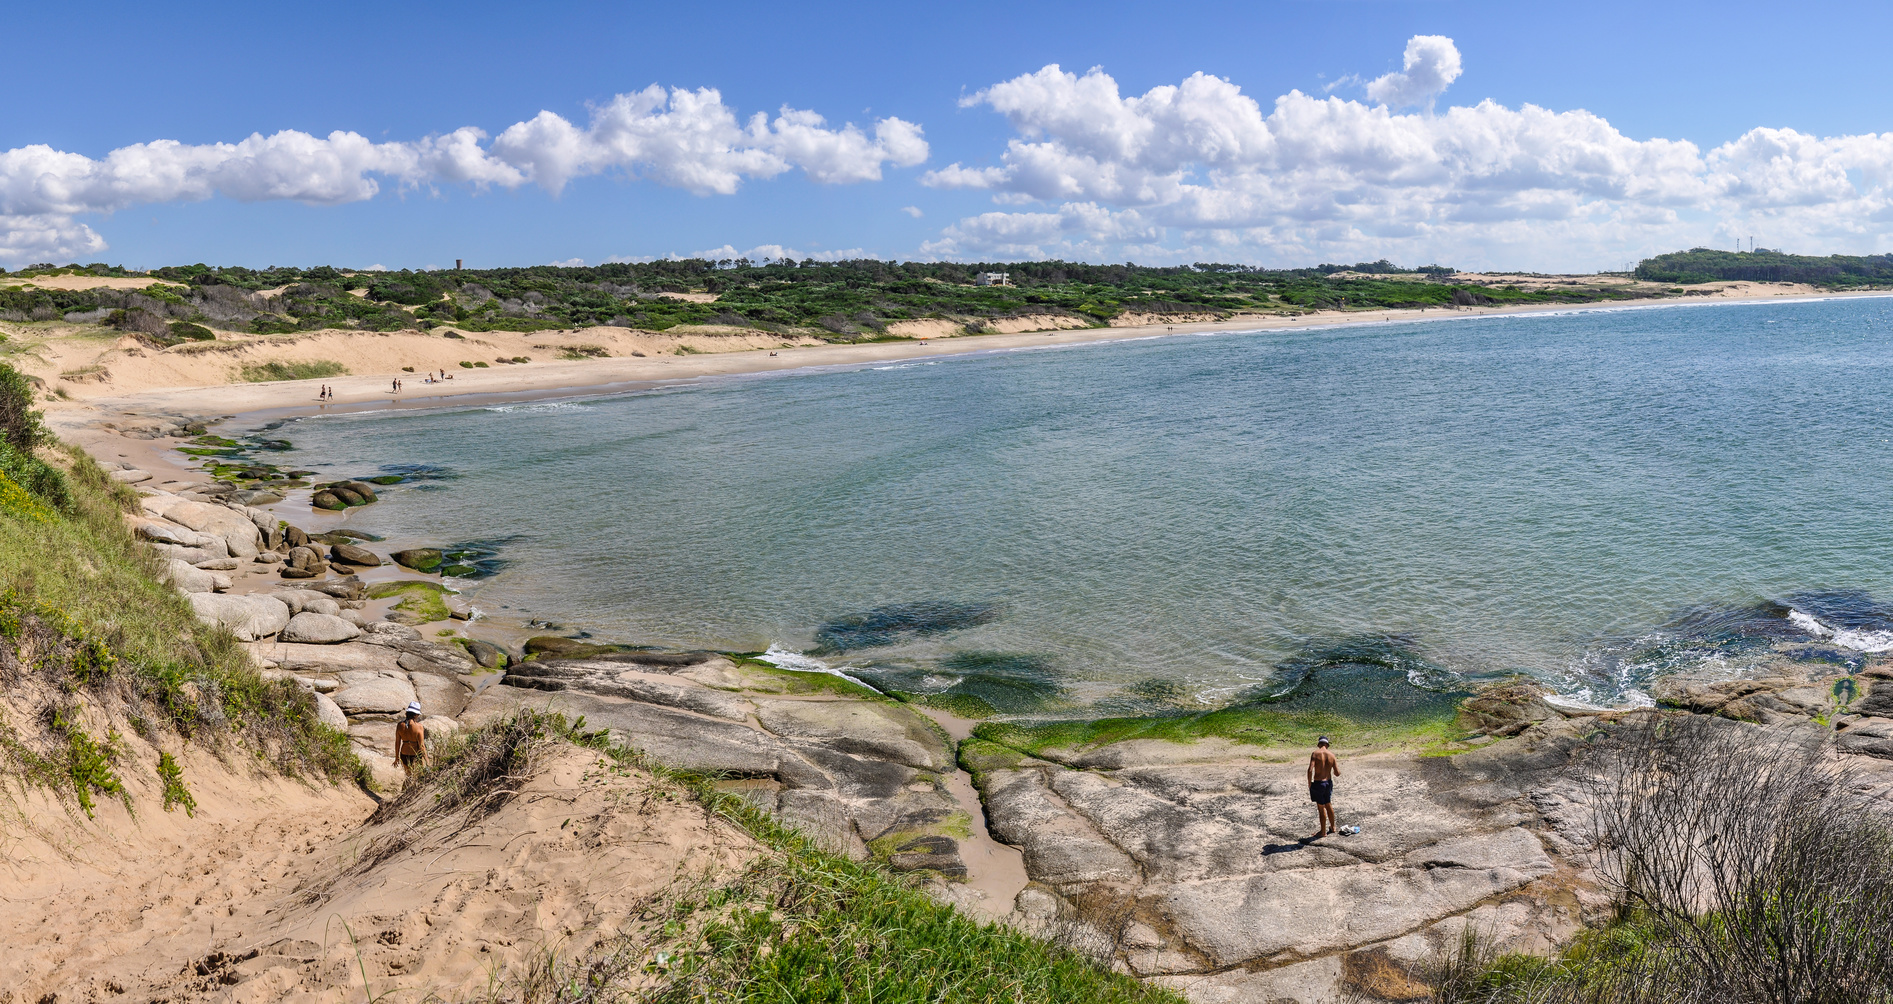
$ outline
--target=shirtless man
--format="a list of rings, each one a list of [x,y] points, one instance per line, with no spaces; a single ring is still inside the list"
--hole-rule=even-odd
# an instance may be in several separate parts
[[[1338,760],[1329,749],[1330,739],[1322,735],[1318,740],[1318,747],[1311,755],[1307,771],[1310,797],[1318,809],[1318,830],[1310,839],[1318,839],[1325,834],[1336,832],[1332,807],[1330,803],[1333,789],[1333,778],[1339,776]]]
[[[422,711],[418,701],[409,703],[406,709],[406,718],[397,724],[395,731],[395,757],[407,778],[411,779],[420,768],[425,755],[426,730],[421,724]]]

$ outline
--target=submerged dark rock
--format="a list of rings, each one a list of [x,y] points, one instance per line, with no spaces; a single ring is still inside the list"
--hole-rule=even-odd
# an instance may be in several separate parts
[[[816,632],[814,654],[832,654],[866,648],[887,646],[916,638],[949,632],[992,622],[1001,617],[1002,611],[997,603],[958,603],[943,601],[921,601],[908,603],[884,605],[859,614],[840,617],[824,623]]]

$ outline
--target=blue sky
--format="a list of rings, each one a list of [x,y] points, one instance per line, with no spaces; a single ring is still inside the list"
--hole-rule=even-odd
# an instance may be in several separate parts
[[[483,266],[707,253],[974,259],[1049,257],[1160,263],[1212,260],[1284,265],[1377,258],[1561,271],[1611,267],[1661,249],[1745,239],[1809,254],[1893,251],[1893,108],[1879,98],[1893,5],[1640,4],[1433,3],[796,5],[558,4],[90,7],[83,19],[45,4],[9,11],[14,78],[0,128],[0,264],[102,260],[139,267],[173,263]],[[431,140],[473,126],[451,167]],[[548,111],[556,128],[502,135]],[[264,146],[218,152],[257,133]],[[658,84],[655,98],[613,102]]]

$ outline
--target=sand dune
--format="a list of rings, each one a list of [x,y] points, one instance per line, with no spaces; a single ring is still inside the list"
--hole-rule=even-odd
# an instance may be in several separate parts
[[[735,874],[757,851],[750,837],[683,798],[665,799],[642,771],[608,767],[593,753],[562,745],[501,809],[484,817],[462,810],[416,828],[417,805],[381,822],[366,822],[375,804],[357,789],[241,775],[200,752],[184,759],[198,805],[196,818],[158,812],[152,793],[140,792],[144,812],[134,820],[113,802],[90,824],[35,794],[15,802],[0,929],[12,950],[0,956],[0,984],[21,995],[10,1000],[161,999],[176,1002],[346,1002],[369,997],[392,1002],[471,998],[549,949],[569,957],[612,934],[675,883]]]

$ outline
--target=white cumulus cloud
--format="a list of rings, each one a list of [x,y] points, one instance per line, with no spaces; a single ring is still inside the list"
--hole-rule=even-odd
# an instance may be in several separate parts
[[[595,108],[584,126],[546,110],[493,136],[468,126],[418,140],[376,143],[354,132],[336,131],[323,138],[293,130],[226,143],[191,145],[163,139],[116,149],[97,159],[36,144],[0,152],[0,260],[75,256],[105,249],[103,238],[75,216],[111,213],[136,204],[203,200],[219,195],[241,201],[292,200],[325,206],[371,199],[388,183],[404,188],[449,184],[512,188],[531,183],[558,195],[575,178],[611,172],[705,194],[733,194],[745,179],[768,179],[798,168],[817,182],[839,184],[880,180],[885,165],[905,167],[922,163],[930,153],[920,126],[897,118],[880,119],[868,131],[849,123],[832,127],[816,112],[783,107],[773,118],[759,111],[742,120],[716,90],[651,87],[620,95]]]
[[[1592,268],[1707,241],[1727,247],[1736,235],[1760,235],[1763,245],[1823,253],[1885,251],[1893,242],[1893,134],[1820,138],[1785,129],[1757,129],[1707,152],[1687,140],[1629,138],[1597,114],[1483,101],[1434,114],[1429,106],[1461,72],[1459,53],[1449,38],[1417,35],[1407,46],[1403,70],[1366,83],[1368,102],[1292,91],[1263,106],[1230,81],[1200,73],[1139,95],[1122,95],[1114,78],[1095,67],[1081,76],[1053,65],[986,88],[963,100],[1003,114],[1016,132],[994,166],[948,165],[921,177],[932,188],[988,190],[997,204],[1021,208],[961,219],[922,250],[943,257],[1029,256],[1182,261],[1213,259],[1289,264],[1389,257],[1412,264],[1439,259],[1467,267]]]
[[[1371,100],[1394,107],[1429,105],[1462,74],[1461,56],[1452,39],[1437,34],[1411,37],[1405,49],[1403,70],[1387,74],[1368,83],[1365,91]]]

